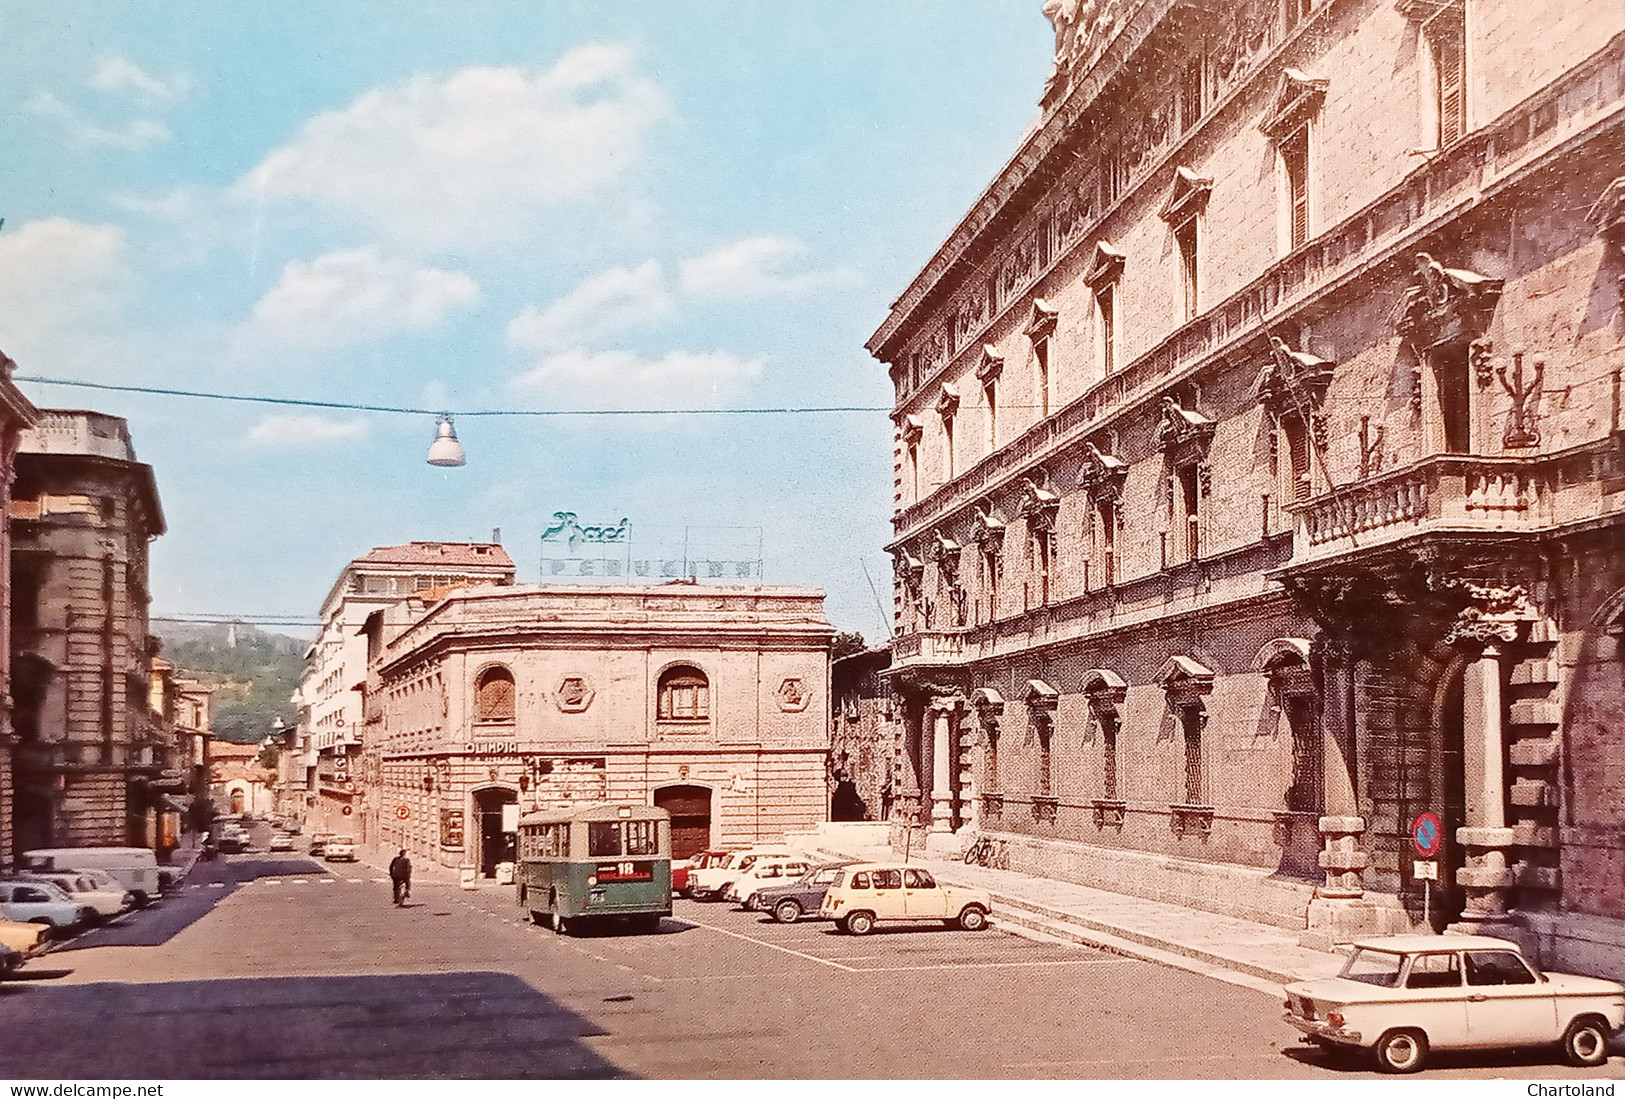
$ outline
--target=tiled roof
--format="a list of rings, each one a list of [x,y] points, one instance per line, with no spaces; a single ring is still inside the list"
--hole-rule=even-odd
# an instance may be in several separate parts
[[[502,545],[494,543],[433,542],[413,542],[405,545],[377,547],[356,560],[354,564],[385,564],[475,567],[514,568],[514,562]]]

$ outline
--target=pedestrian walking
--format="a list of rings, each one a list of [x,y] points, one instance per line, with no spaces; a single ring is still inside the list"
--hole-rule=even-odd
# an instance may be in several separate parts
[[[394,905],[403,906],[410,894],[411,864],[405,850],[401,849],[389,866],[389,872],[392,883]]]

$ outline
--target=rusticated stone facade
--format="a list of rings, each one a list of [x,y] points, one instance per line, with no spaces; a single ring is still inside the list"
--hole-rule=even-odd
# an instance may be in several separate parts
[[[630,799],[667,807],[672,812],[674,853],[681,857],[716,845],[738,846],[808,828],[827,819],[828,657],[832,633],[819,591],[795,588],[702,586],[680,583],[654,587],[523,586],[452,591],[426,609],[415,599],[399,605],[368,624],[368,639],[375,652],[364,709],[377,756],[364,773],[365,799],[379,810],[377,841],[447,867],[468,866],[489,877],[511,856],[518,813],[572,803]]]
[[[868,342],[896,385],[893,685],[906,727],[901,816],[952,849],[966,827],[1002,833],[1018,866],[1293,926],[1320,943],[1429,923],[1519,934],[1554,964],[1625,972],[1625,819],[1620,780],[1625,614],[1625,429],[1619,408],[1625,347],[1625,12],[1551,1],[1511,6],[1475,1],[1049,0],[1058,48],[1037,124]],[[1408,833],[1422,811],[1439,812],[1447,829],[1428,913]]]
[[[16,795],[12,811],[15,849],[97,844],[157,846],[154,822],[164,809],[162,784],[171,734],[149,703],[151,660],[157,645],[148,630],[148,545],[166,529],[151,468],[138,461],[124,420],[95,412],[44,409],[37,424],[22,434],[10,504],[12,684]]]

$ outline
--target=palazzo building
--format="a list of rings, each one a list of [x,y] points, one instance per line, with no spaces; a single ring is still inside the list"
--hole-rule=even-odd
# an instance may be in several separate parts
[[[828,657],[833,631],[823,612],[823,592],[801,588],[704,586],[682,581],[662,586],[528,586],[455,590],[424,610],[414,601],[373,617],[366,629],[373,651],[367,695],[369,762],[365,777],[372,832],[386,844],[447,868],[469,867],[488,878],[513,859],[517,819],[522,812],[602,800],[631,800],[670,809],[675,858],[716,846],[734,847],[808,828],[827,819]]]
[[[15,457],[20,444],[22,431],[37,421],[40,412],[21,392],[12,380],[16,363],[0,350],[0,697],[11,698],[11,604],[9,503],[15,471]],[[15,739],[10,706],[0,706],[0,870],[9,867],[13,854],[12,829],[14,790],[12,774],[12,752]]]
[[[278,758],[282,781],[278,789],[280,807],[303,820],[311,831],[347,835],[369,841],[362,833],[358,786],[352,774],[364,748],[361,693],[367,673],[367,644],[362,629],[371,614],[415,596],[470,584],[504,585],[513,583],[516,567],[507,551],[495,543],[419,542],[376,548],[346,564],[322,603],[320,633],[306,653],[306,665],[295,700],[301,714],[293,749]]]
[[[968,827],[1007,838],[1015,867],[1302,929],[1311,943],[1426,925],[1519,935],[1550,964],[1625,973],[1625,423],[1621,424],[1625,275],[1625,8],[1567,0],[1048,0],[1056,50],[1036,125],[896,303],[868,345],[895,382],[895,635],[890,676],[906,729],[899,823],[925,829],[932,846],[957,849]],[[1432,811],[1446,826],[1435,860],[1412,850],[1412,823]]]
[[[11,808],[15,851],[47,846],[106,845],[157,846],[156,822],[167,809],[163,781],[173,734],[149,701],[155,641],[149,633],[148,543],[166,530],[152,469],[137,459],[124,419],[86,410],[42,410],[37,423],[22,433],[9,508],[11,587],[10,612],[15,793]]]

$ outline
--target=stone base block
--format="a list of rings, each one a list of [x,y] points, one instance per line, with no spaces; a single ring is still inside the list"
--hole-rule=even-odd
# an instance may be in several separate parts
[[[961,857],[967,844],[967,838],[951,832],[934,830],[926,835],[925,850],[921,853],[928,857],[957,859]]]
[[[1589,975],[1617,981],[1625,981],[1625,920],[1572,912],[1546,912],[1519,912],[1516,917],[1526,930],[1525,948],[1541,967],[1552,971]]]
[[[1316,896],[1308,905],[1307,928],[1299,938],[1299,944],[1307,948],[1327,951],[1337,944],[1350,942],[1356,939],[1408,933],[1415,929],[1399,898],[1389,895],[1369,894],[1360,898],[1346,899]]]
[[[1508,914],[1480,917],[1464,914],[1460,919],[1446,926],[1446,934],[1480,935],[1511,940],[1527,950],[1530,946],[1524,925],[1515,916]]]

